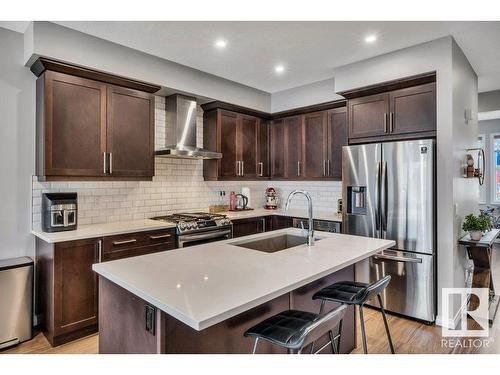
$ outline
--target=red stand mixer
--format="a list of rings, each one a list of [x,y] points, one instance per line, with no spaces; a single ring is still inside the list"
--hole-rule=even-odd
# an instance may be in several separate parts
[[[279,198],[277,195],[276,190],[272,187],[268,187],[266,190],[266,202],[265,209],[273,210],[278,208],[279,202]]]

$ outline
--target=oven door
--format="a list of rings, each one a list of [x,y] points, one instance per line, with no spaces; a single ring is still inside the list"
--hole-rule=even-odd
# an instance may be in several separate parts
[[[214,230],[206,231],[197,233],[185,234],[178,235],[178,247],[181,248],[203,244],[232,238],[232,227],[226,227],[224,228],[218,228]]]

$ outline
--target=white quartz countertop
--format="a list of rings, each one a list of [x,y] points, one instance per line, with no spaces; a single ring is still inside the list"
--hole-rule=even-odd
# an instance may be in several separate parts
[[[302,245],[273,253],[267,253],[236,246],[239,242],[290,233],[300,235],[302,230],[290,228],[260,234],[136,257],[101,263],[92,265],[94,271],[196,330],[202,330],[346,267],[394,245],[394,241],[316,231],[316,237],[320,238],[313,247]]]
[[[81,225],[75,230],[59,232],[47,233],[40,230],[32,230],[31,233],[48,243],[53,243],[99,237],[128,233],[171,228],[175,228],[174,224],[167,223],[155,220],[147,219],[142,220],[97,224]]]
[[[252,210],[238,211],[234,211],[222,212],[220,213],[226,215],[232,220],[256,217],[273,215],[293,217],[302,218],[308,218],[308,213],[307,209],[293,209],[285,210],[283,209],[269,210],[262,208],[257,208]],[[332,211],[326,211],[313,210],[313,218],[317,220],[324,220],[331,221],[342,222],[342,215],[336,213]]]

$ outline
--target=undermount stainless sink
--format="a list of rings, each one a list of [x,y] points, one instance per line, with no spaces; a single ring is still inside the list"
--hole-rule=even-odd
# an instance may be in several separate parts
[[[246,241],[242,241],[231,243],[233,245],[250,249],[268,253],[272,253],[288,249],[297,246],[307,244],[308,239],[306,237],[290,234],[285,233],[285,234],[274,235],[270,234],[270,236],[265,238],[255,239]],[[323,239],[316,237],[315,240],[317,241]]]

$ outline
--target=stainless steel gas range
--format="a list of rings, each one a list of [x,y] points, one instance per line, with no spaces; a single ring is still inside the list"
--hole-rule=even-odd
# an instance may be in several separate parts
[[[152,219],[176,224],[177,240],[177,247],[180,248],[197,245],[210,242],[232,238],[232,223],[225,215],[205,213],[179,213],[165,216],[153,217]]]

